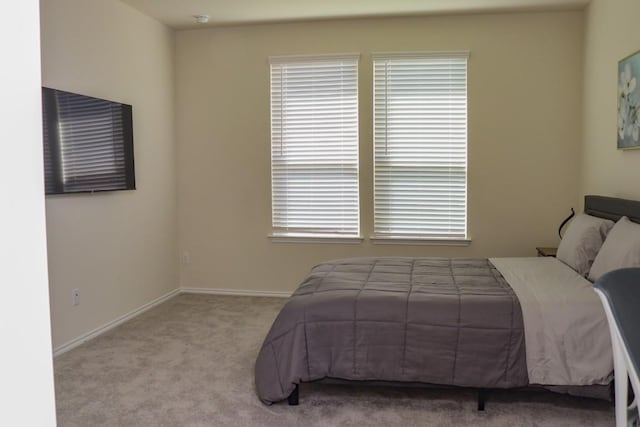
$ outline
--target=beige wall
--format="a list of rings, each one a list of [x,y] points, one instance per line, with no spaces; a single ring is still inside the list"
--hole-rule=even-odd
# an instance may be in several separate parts
[[[640,15],[640,3],[636,0],[592,0],[585,15],[584,94],[584,120],[583,125],[584,145],[582,151],[582,194],[596,194],[636,199],[640,199],[640,150],[616,150],[618,61],[640,49],[640,34],[637,20]]]
[[[179,249],[191,253],[191,264],[181,266],[181,286],[274,291],[291,291],[310,266],[323,260],[351,256],[386,255],[498,256],[535,254],[534,246],[556,244],[556,228],[578,196],[579,164],[577,160],[581,128],[582,12],[576,12],[421,17],[277,24],[182,31],[176,34],[178,145]],[[360,52],[360,174],[362,234],[369,236],[372,230],[372,122],[371,51],[456,50],[471,50],[469,71],[469,227],[472,244],[468,248],[372,245],[368,240],[359,245],[271,243],[267,237],[270,231],[269,77],[267,56],[276,55]]]
[[[41,9],[43,85],[55,88],[132,104],[134,117],[134,143],[137,190],[85,195],[48,196],[46,201],[53,344],[57,347],[122,315],[176,288],[178,283],[176,176],[174,112],[174,33],[156,21],[117,1],[41,0]],[[73,288],[80,288],[80,305],[72,307],[71,292]]]

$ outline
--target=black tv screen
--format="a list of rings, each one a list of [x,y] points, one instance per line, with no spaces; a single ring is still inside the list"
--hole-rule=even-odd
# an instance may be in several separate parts
[[[132,106],[106,100],[44,87],[42,88],[45,185],[46,195],[56,194],[123,190],[135,190],[135,179],[133,145]]]

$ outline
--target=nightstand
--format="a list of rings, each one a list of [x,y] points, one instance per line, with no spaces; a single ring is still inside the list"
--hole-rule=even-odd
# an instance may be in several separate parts
[[[542,257],[555,257],[557,252],[557,248],[555,247],[536,247],[537,252],[537,256]]]

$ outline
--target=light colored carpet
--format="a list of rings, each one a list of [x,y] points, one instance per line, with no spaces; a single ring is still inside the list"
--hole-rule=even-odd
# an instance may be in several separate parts
[[[614,426],[614,413],[611,403],[544,392],[503,392],[491,394],[485,412],[476,412],[476,396],[469,391],[316,384],[301,385],[300,406],[291,407],[284,403],[269,407],[262,404],[255,395],[253,380],[254,361],[263,339],[285,300],[273,298],[238,297],[182,294],[54,360],[58,422],[62,426],[424,426]]]

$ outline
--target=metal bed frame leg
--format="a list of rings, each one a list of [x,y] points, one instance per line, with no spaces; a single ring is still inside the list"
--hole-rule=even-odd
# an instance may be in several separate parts
[[[483,411],[485,410],[485,406],[487,395],[487,390],[485,389],[479,389],[477,390],[478,394],[478,405],[477,410],[479,411]]]
[[[299,386],[297,383],[292,393],[289,395],[287,399],[290,406],[295,406],[299,405]]]

